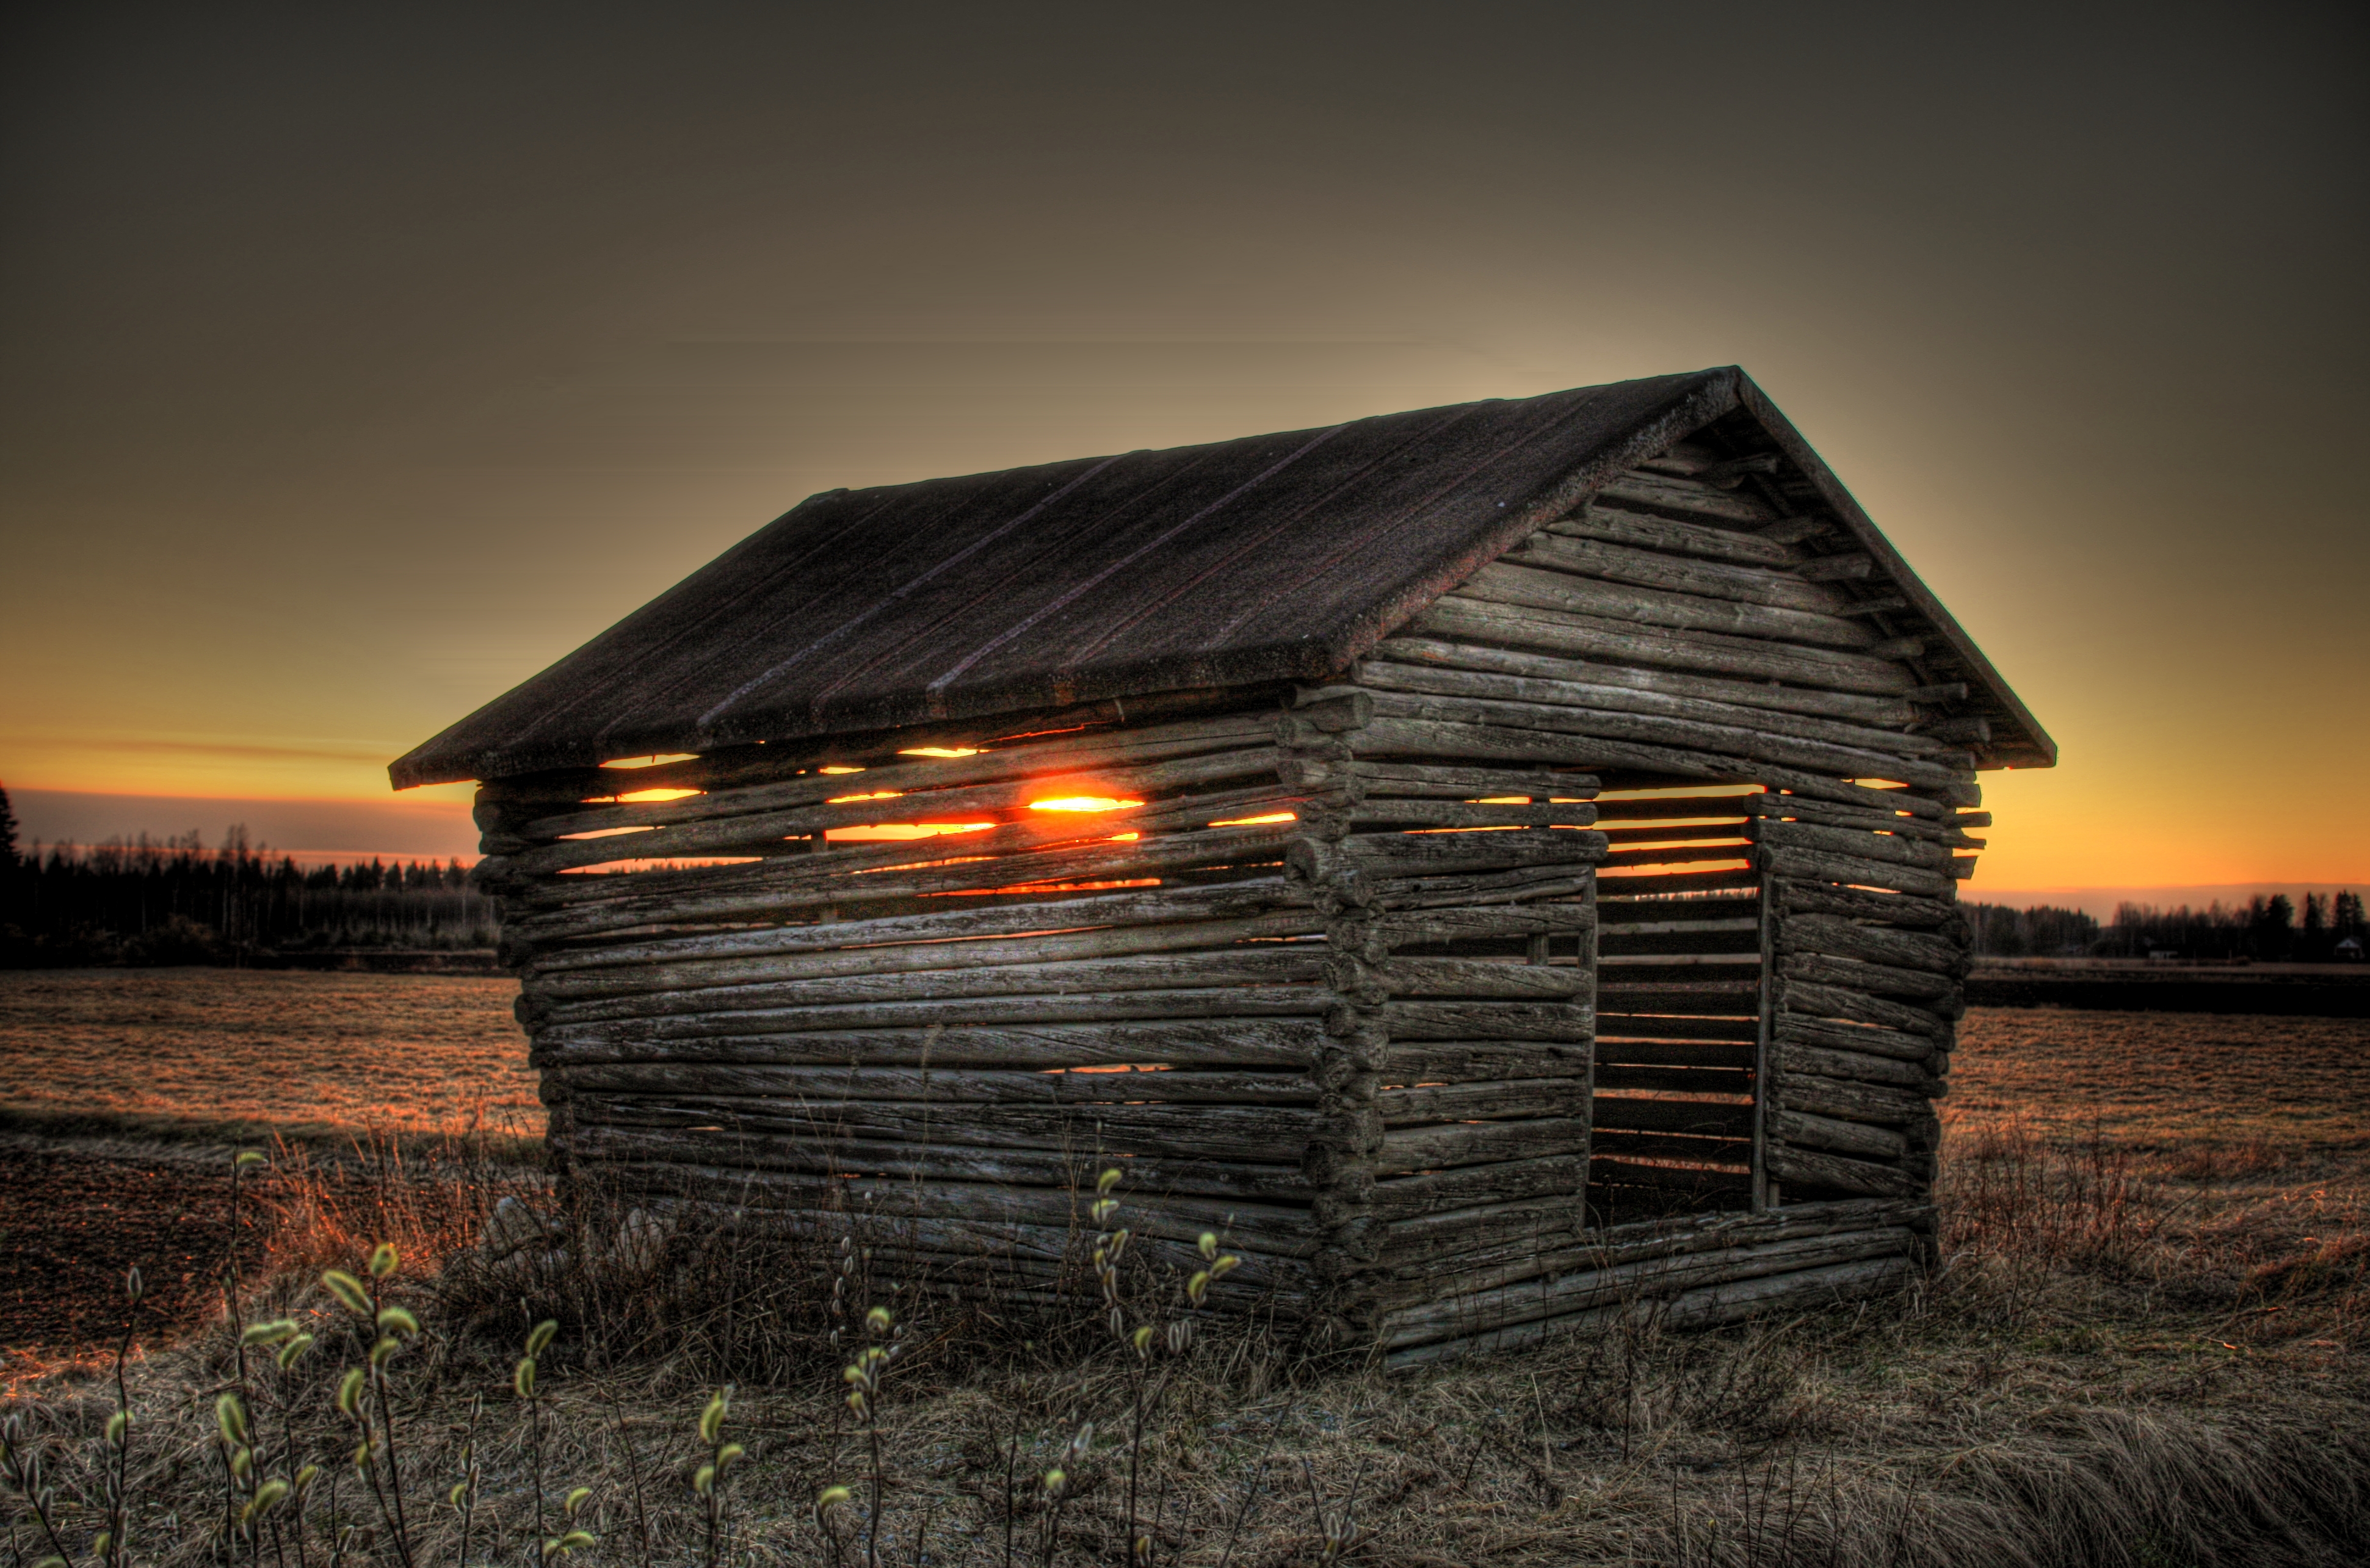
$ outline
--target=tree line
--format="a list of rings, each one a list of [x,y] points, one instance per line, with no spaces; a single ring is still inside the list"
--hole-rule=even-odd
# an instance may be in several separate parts
[[[1993,956],[2084,956],[2280,962],[2329,962],[2359,957],[2370,939],[2362,896],[2342,889],[2332,896],[2307,893],[2300,907],[2284,893],[2257,896],[2241,905],[2215,902],[2202,909],[2122,902],[2105,925],[2079,910],[2043,906],[2022,909],[1981,903],[1964,906],[1978,955]]]
[[[459,861],[365,862],[305,867],[251,841],[244,826],[235,826],[211,849],[197,831],[158,839],[144,834],[88,846],[67,842],[23,850],[5,789],[0,787],[0,965],[21,967],[113,964],[143,965],[263,960],[311,952],[357,948],[442,950],[491,948],[499,938],[496,904],[472,887]]]

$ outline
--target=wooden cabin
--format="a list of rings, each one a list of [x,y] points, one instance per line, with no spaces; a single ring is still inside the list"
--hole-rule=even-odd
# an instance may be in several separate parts
[[[477,779],[485,884],[499,892],[558,1162],[642,1195],[728,1206],[746,1221],[823,1226],[862,1212],[913,1270],[990,1268],[1026,1296],[1064,1277],[1099,1169],[1120,1166],[1136,1234],[1157,1245],[1219,1230],[1246,1262],[1213,1296],[1406,1365],[1584,1325],[1644,1299],[1693,1323],[1879,1288],[1931,1255],[1938,1119],[1968,952],[1954,890],[1973,867],[1981,769],[2050,766],[2054,744],[1810,447],[1743,373],[1720,369],[1195,446],[812,497],[563,660],[393,764],[397,787]]]

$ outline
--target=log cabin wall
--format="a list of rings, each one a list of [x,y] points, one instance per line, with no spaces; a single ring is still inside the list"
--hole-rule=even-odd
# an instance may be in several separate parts
[[[1351,741],[1355,750],[1384,737],[1436,757],[1588,770],[1600,777],[1596,825],[1610,843],[1597,886],[1598,1006],[1589,1106],[1593,1155],[1578,1233],[1534,1230],[1520,1259],[1478,1245],[1389,1309],[1382,1338],[1394,1365],[1514,1344],[1599,1321],[1643,1293],[1679,1321],[1698,1322],[1880,1286],[1930,1246],[1936,1118],[1966,946],[1951,901],[1977,817],[1973,757],[1935,736],[1935,707],[1964,692],[1920,683],[1917,644],[1870,623],[1901,601],[1861,586],[1870,561],[1841,544],[1832,522],[1779,486],[1777,461],[1685,444],[1628,473],[1456,588],[1359,663],[1353,683],[1373,694],[1375,719]]]
[[[701,1202],[794,1229],[844,1225],[853,1205],[876,1227],[875,1254],[942,1275],[986,1270],[1018,1296],[1044,1295],[1063,1276],[1099,1167],[1121,1163],[1137,1233],[1172,1243],[1217,1229],[1245,1261],[1212,1299],[1295,1319],[1324,1343],[1371,1337],[1386,1234],[1498,1196],[1550,1195],[1571,1225],[1586,1163],[1587,937],[1593,778],[1524,770],[1360,760],[1352,748],[1372,703],[1352,690],[1199,694],[1218,712],[1128,724],[1115,705],[983,730],[933,730],[820,748],[761,748],[641,770],[577,770],[491,783],[479,796],[489,880],[506,892],[506,933],[559,1162],[650,1203]],[[961,834],[873,842],[824,837],[969,825]]]

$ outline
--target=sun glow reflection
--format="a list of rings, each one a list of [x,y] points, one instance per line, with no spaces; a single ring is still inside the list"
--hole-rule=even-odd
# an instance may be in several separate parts
[[[1142,800],[1105,796],[1080,795],[1052,798],[1030,802],[1030,809],[1037,811],[1077,812],[1101,812],[1139,807],[1145,804]]]
[[[923,747],[925,748],[902,749],[897,755],[944,759],[961,758],[978,754],[980,748],[952,748]]]
[[[617,795],[614,799],[620,804],[651,803],[675,800],[700,795],[702,791],[682,788],[655,788]]]
[[[932,824],[888,823],[827,830],[825,837],[834,842],[895,841],[975,832],[995,827],[994,822]]]
[[[1219,827],[1271,824],[1296,820],[1296,814],[1288,811],[1245,818],[1219,820],[1207,825],[1214,828]]]
[[[600,764],[604,769],[634,770],[679,761],[696,760],[700,754],[691,753],[663,754],[610,760]]]

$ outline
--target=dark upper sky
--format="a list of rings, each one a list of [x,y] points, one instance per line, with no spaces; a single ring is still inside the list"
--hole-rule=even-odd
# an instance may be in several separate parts
[[[1897,7],[702,6],[660,7],[62,7],[13,21],[6,44],[0,463],[10,611],[0,621],[0,778],[17,787],[166,795],[362,796],[385,761],[546,664],[811,491],[1309,425],[1367,413],[1740,361],[1822,450],[2064,743],[2060,773],[1994,782],[2002,835],[1984,875],[2015,884],[2370,877],[2370,830],[2295,811],[2207,819],[2207,795],[2249,766],[2330,805],[2369,768],[2364,610],[2364,27],[2351,7],[1950,12]]]

